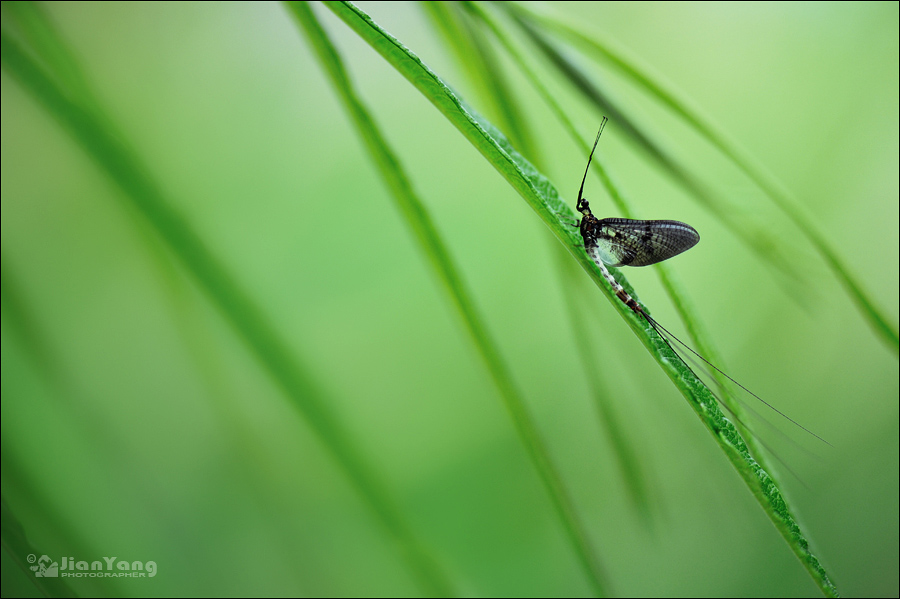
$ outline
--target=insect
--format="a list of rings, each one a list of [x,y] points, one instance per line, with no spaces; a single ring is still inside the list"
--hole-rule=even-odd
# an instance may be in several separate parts
[[[576,209],[583,215],[578,225],[586,252],[622,302],[645,320],[676,355],[682,356],[668,339],[685,348],[700,360],[778,414],[812,436],[829,445],[829,443],[745,387],[679,339],[648,314],[624,289],[608,271],[607,266],[647,266],[669,259],[691,248],[699,242],[700,236],[694,228],[684,222],[669,220],[637,220],[622,218],[611,218],[597,219],[592,213],[588,202],[583,196],[584,185],[593,154],[608,119],[604,116],[591,151],[579,191]]]

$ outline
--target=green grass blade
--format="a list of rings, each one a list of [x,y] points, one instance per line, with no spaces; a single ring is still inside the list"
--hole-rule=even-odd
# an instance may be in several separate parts
[[[549,494],[596,593],[606,595],[608,585],[584,527],[579,521],[572,501],[555,467],[507,367],[501,357],[497,345],[489,334],[445,247],[424,206],[415,193],[406,175],[350,83],[340,57],[319,24],[308,4],[304,2],[292,2],[287,5],[302,27],[371,154],[416,239],[460,314],[500,393],[522,440]]]
[[[524,20],[516,20],[553,65],[602,113],[608,116],[619,127],[681,186],[706,209],[718,219],[737,237],[760,257],[774,266],[791,280],[802,280],[802,273],[787,259],[781,243],[764,229],[736,217],[737,212],[707,187],[699,178],[695,176],[637,124],[619,104],[608,90],[604,90],[576,64],[556,48],[543,33]]]
[[[561,281],[565,282],[563,295],[566,299],[566,307],[576,347],[600,417],[601,425],[612,444],[624,483],[635,505],[645,517],[649,516],[649,500],[646,483],[634,448],[618,423],[619,419],[609,402],[610,394],[605,392],[596,371],[597,366],[600,362],[592,349],[584,327],[580,323],[578,317],[579,310],[574,297],[568,288],[581,285],[576,270],[568,259],[563,257],[564,250],[557,247],[554,252],[560,263],[559,272]],[[591,148],[581,137],[568,116],[531,67],[502,28],[480,3],[468,2],[466,6],[475,19],[480,20],[496,39],[529,81],[575,141],[582,147],[585,156]],[[593,164],[604,173],[602,161],[598,158]],[[624,214],[629,214],[629,209],[619,197]]]
[[[42,552],[34,548],[29,541],[24,529],[7,504],[5,497],[0,500],[0,526],[3,549],[33,584],[41,595],[48,597],[75,597],[79,596],[65,583],[64,578],[54,577],[36,577],[30,569],[33,564],[26,561],[26,556],[40,557]],[[25,592],[20,587],[17,592]]]
[[[615,454],[621,477],[632,503],[648,526],[652,524],[651,495],[648,486],[648,475],[633,441],[637,436],[633,427],[628,427],[611,399],[621,395],[614,392],[607,381],[613,379],[603,369],[604,362],[594,348],[589,330],[583,323],[583,314],[595,312],[593,300],[597,295],[586,293],[586,285],[576,264],[571,261],[563,248],[558,248],[555,255],[559,263],[560,278],[565,284],[564,296],[571,329],[575,343],[602,426]]]
[[[537,146],[528,131],[528,125],[517,100],[509,87],[506,74],[496,57],[488,39],[478,28],[479,23],[473,21],[460,3],[440,2],[425,2],[420,4],[449,47],[454,50],[459,66],[467,73],[469,81],[473,82],[478,95],[491,107],[489,114],[498,128],[505,132],[521,153],[534,162],[538,162]]]
[[[839,253],[818,229],[814,220],[777,178],[723,131],[718,128],[687,100],[662,83],[662,77],[652,74],[633,57],[629,56],[596,32],[587,32],[581,25],[543,10],[538,11],[524,5],[514,5],[517,12],[576,43],[594,56],[613,66],[647,91],[650,96],[669,108],[717,148],[754,182],[779,207],[807,238],[838,279],[872,329],[896,354],[900,356],[900,337],[897,324],[891,322],[885,313],[875,305],[869,294],[839,257]]]
[[[525,200],[590,275],[651,353],[663,370],[685,397],[750,489],[754,496],[822,591],[829,596],[837,596],[837,591],[819,562],[809,549],[808,542],[799,527],[776,483],[751,455],[744,440],[734,426],[722,413],[713,394],[653,330],[646,322],[618,300],[596,266],[581,248],[581,240],[570,225],[575,216],[571,208],[560,199],[557,190],[518,153],[501,134],[471,108],[413,53],[375,23],[357,7],[347,1],[327,5],[408,80],[452,123]],[[611,272],[628,291],[633,291],[617,269],[610,268]]]
[[[560,105],[512,42],[511,36],[507,35],[490,13],[483,8],[481,3],[472,2],[467,4],[494,34],[517,65],[573,139],[580,147],[583,155],[587,155],[591,148],[589,142],[576,128]],[[687,299],[687,294],[676,286],[669,266],[665,263],[654,264],[654,269],[660,277],[667,294],[672,302],[696,349],[714,363],[721,366],[724,362],[714,347],[708,335],[704,334],[695,310]],[[625,218],[637,218],[636,212],[604,165],[604,160],[598,154],[592,164],[607,192]],[[740,422],[746,422],[741,405],[734,400],[730,393],[724,393],[721,397],[731,412],[737,415]],[[763,456],[752,435],[744,435],[754,456]],[[728,391],[730,386],[718,372],[713,371],[713,376],[722,389]],[[628,448],[621,447],[625,460],[631,452]],[[636,488],[632,490],[633,494],[639,492]],[[619,435],[610,431],[613,437]],[[743,433],[746,430],[739,424]]]
[[[579,133],[563,109],[513,43],[511,39],[481,3],[471,2],[466,5],[479,17],[496,37],[572,138],[580,147],[584,156],[590,152],[589,140]],[[696,350],[715,364],[724,367],[724,361],[700,323],[696,310],[678,284],[668,264],[663,262],[653,265]],[[737,423],[752,453],[768,472],[772,471],[759,447],[755,436],[749,433],[743,423],[748,420],[740,403],[734,399],[730,383],[717,371],[713,370],[711,374],[723,391],[720,397],[736,417]],[[604,165],[604,160],[598,155],[592,164],[607,192],[625,218],[637,218],[636,212]],[[628,448],[622,448],[624,457],[629,453]]]
[[[503,135],[490,123],[484,119],[413,53],[375,23],[359,8],[348,2],[336,2],[325,4],[342,19],[418,89],[467,139],[512,186],[541,217],[559,239],[570,244],[577,244],[580,240],[569,225],[574,213],[559,197],[557,191],[544,176],[537,172],[531,164],[524,160]]]
[[[360,493],[400,546],[413,571],[423,579],[438,580],[437,575],[422,575],[423,571],[436,570],[429,555],[420,545],[390,499],[379,478],[350,439],[342,424],[332,413],[323,392],[319,390],[258,307],[165,196],[138,158],[122,140],[124,136],[107,128],[107,121],[94,115],[92,110],[80,105],[60,89],[4,31],[2,35],[2,65],[72,136],[83,149],[112,180],[125,192],[124,197],[141,213],[201,286],[288,397],[291,403],[308,423]],[[434,585],[424,587],[436,595],[445,595],[446,585]]]
[[[78,65],[54,31],[42,7],[35,2],[11,2],[3,5],[3,9],[9,16],[9,23],[15,23],[15,31],[20,38],[20,45],[33,51],[43,67],[53,76],[60,88],[78,99],[79,103],[93,102],[94,99],[87,83]]]
[[[0,255],[0,309],[2,309],[3,321],[8,327],[17,344],[21,345],[24,351],[45,374],[48,381],[55,382],[59,376],[59,367],[47,345],[46,341],[40,332],[27,302],[21,292],[19,281],[7,263],[5,255]]]

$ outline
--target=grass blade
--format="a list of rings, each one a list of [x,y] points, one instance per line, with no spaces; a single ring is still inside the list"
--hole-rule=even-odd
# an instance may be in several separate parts
[[[5,497],[0,500],[0,527],[2,527],[2,542],[4,550],[34,585],[39,593],[47,597],[77,597],[78,595],[66,584],[62,578],[54,577],[36,577],[30,569],[31,564],[25,561],[25,556],[41,556],[41,552],[33,547],[26,536],[24,529],[7,504]],[[19,588],[18,592],[25,593],[25,589]]]
[[[462,3],[425,2],[420,4],[449,47],[453,49],[460,67],[467,73],[469,81],[473,83],[479,97],[492,107],[489,113],[497,127],[504,131],[517,148],[534,163],[538,163],[537,147],[528,131],[528,123],[517,100],[509,87],[505,71],[499,63],[488,40],[478,28],[479,22],[473,22]]]
[[[304,30],[329,76],[388,186],[416,239],[461,316],[499,390],[523,443],[547,489],[595,591],[601,595],[607,594],[607,583],[584,528],[578,519],[571,499],[555,467],[507,367],[476,309],[436,229],[396,158],[353,89],[340,58],[319,24],[308,4],[304,2],[292,2],[287,5]]]
[[[576,43],[597,58],[614,67],[644,89],[647,93],[680,117],[726,156],[774,202],[807,238],[838,279],[872,329],[896,354],[900,357],[900,337],[897,324],[891,322],[884,312],[878,308],[865,289],[839,257],[839,253],[819,230],[813,219],[786,188],[757,160],[705,117],[687,100],[662,83],[662,78],[640,65],[635,57],[630,57],[596,32],[588,32],[580,25],[544,10],[538,11],[522,4],[512,5],[516,14],[526,16],[531,21],[560,34]]]
[[[335,2],[327,5],[408,80],[454,125],[525,200],[590,275],[633,330],[669,378],[682,393],[750,489],[752,493],[824,594],[837,597],[837,591],[824,569],[810,550],[808,543],[776,483],[752,456],[745,442],[735,427],[722,413],[713,394],[655,332],[646,321],[634,313],[615,297],[609,285],[581,248],[581,241],[570,225],[575,216],[571,208],[560,199],[557,190],[520,155],[498,131],[472,109],[412,52],[371,20],[364,12],[349,2]],[[632,288],[616,269],[610,268],[613,275],[635,298]]]
[[[760,227],[751,225],[734,217],[736,211],[713,193],[700,179],[692,174],[630,117],[608,91],[604,90],[576,64],[556,48],[543,33],[524,20],[516,19],[523,29],[554,66],[602,113],[608,116],[640,147],[695,199],[718,219],[737,237],[763,259],[767,261],[792,280],[802,279],[801,273],[785,256],[785,252],[776,238]]]
[[[351,440],[342,423],[333,415],[323,394],[305,371],[255,303],[168,200],[137,157],[124,142],[121,134],[108,128],[107,121],[95,115],[91,107],[84,107],[58,87],[4,30],[2,37],[2,65],[71,134],[74,139],[97,164],[125,193],[123,197],[129,199],[194,277],[284,392],[343,470],[361,495],[399,544],[412,570],[431,594],[446,595],[448,589],[427,551],[421,546],[390,499],[379,478]]]
[[[553,251],[560,264],[558,271],[561,282],[565,281],[563,294],[576,347],[600,417],[601,425],[614,449],[623,481],[634,503],[645,518],[649,517],[649,500],[647,488],[636,451],[618,423],[619,419],[609,402],[611,394],[603,391],[603,386],[596,370],[600,361],[592,349],[585,328],[579,321],[579,310],[570,288],[582,284],[574,267],[565,255],[565,250],[557,246]],[[584,150],[585,156],[590,149],[580,137],[575,127],[562,108],[512,42],[510,38],[480,3],[469,2],[464,5],[475,19],[479,20],[496,39],[533,86],[573,138]],[[606,174],[599,158],[594,168]],[[623,199],[619,198],[625,215],[629,213]],[[495,93],[504,94],[505,88],[491,88]],[[513,103],[511,98],[501,103],[505,105]],[[525,137],[520,133],[517,137]]]
[[[573,139],[581,148],[582,154],[587,155],[591,149],[589,143],[579,133],[565,112],[513,43],[510,38],[481,3],[467,3],[474,15],[481,19],[497,38]],[[661,262],[653,266],[683,325],[698,352],[709,358],[711,362],[719,365],[726,364],[701,325],[698,314],[668,264]],[[730,412],[736,416],[736,424],[742,433],[752,453],[767,472],[773,472],[759,446],[756,437],[747,430],[744,423],[748,421],[743,406],[734,399],[729,382],[716,371],[710,373],[723,392],[719,396],[726,404]],[[608,194],[623,216],[627,218],[638,218],[636,212],[604,165],[604,161],[599,158],[592,164]],[[628,455],[627,449],[623,448],[623,455]]]

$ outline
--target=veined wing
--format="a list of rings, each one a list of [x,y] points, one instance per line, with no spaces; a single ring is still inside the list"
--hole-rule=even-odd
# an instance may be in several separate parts
[[[596,221],[591,234],[597,245],[596,254],[605,264],[616,267],[623,266],[647,266],[666,260],[691,248],[699,242],[699,235],[694,228],[680,221],[666,220],[636,220],[620,218],[604,218]]]

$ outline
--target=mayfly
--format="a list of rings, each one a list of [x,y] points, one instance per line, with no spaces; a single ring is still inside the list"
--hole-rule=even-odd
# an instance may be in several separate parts
[[[583,215],[578,225],[586,253],[597,266],[620,300],[649,324],[674,354],[681,356],[669,341],[669,337],[713,369],[771,409],[801,429],[827,444],[823,438],[806,428],[742,385],[679,339],[648,314],[625,290],[608,271],[607,266],[647,266],[666,260],[686,251],[698,243],[700,238],[698,232],[686,223],[670,220],[637,220],[622,218],[611,218],[597,219],[591,212],[588,201],[583,197],[584,185],[593,154],[608,119],[604,116],[591,151],[579,191],[576,209]]]

